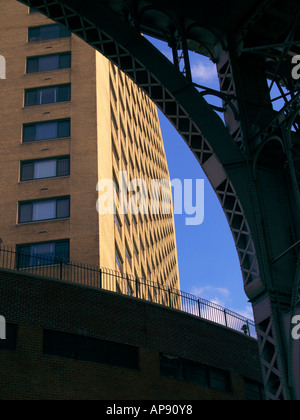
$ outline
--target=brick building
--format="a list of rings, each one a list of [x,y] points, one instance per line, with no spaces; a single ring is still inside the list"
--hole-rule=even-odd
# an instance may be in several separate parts
[[[0,155],[0,235],[2,244],[16,248],[26,256],[18,261],[19,266],[43,265],[43,257],[49,264],[49,258],[76,261],[120,271],[136,277],[179,289],[179,279],[173,210],[168,215],[158,214],[133,214],[129,210],[124,215],[119,202],[120,172],[125,172],[127,184],[136,179],[145,180],[149,193],[152,179],[163,180],[170,179],[157,110],[154,104],[135,84],[104,57],[77,37],[39,13],[13,0],[8,0],[1,3],[0,26],[0,51],[6,60],[6,80],[0,80],[0,123],[2,131],[0,142],[2,151]],[[100,180],[110,180],[114,182],[117,194],[115,214],[98,214],[96,206],[104,191],[96,191]]]
[[[57,400],[61,399],[116,400],[244,400],[263,399],[262,383],[257,341],[227,328],[184,313],[147,302],[109,292],[2,270],[0,274],[0,307],[7,322],[7,341],[0,341],[0,399],[44,399]]]

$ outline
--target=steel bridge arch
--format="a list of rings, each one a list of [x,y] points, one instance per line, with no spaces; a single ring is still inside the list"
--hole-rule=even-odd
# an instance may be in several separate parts
[[[234,238],[243,274],[245,292],[254,305],[265,386],[268,399],[299,399],[299,389],[295,389],[291,360],[286,358],[285,342],[281,336],[281,321],[277,303],[270,260],[274,257],[265,240],[272,236],[262,221],[264,217],[253,171],[253,164],[244,152],[241,141],[242,133],[242,121],[236,119],[240,112],[232,66],[226,55],[221,54],[218,63],[221,91],[234,99],[225,116],[230,129],[226,128],[220,117],[216,114],[191,82],[190,78],[185,76],[141,35],[136,18],[135,10],[122,10],[122,14],[115,14],[99,1],[96,3],[91,0],[18,0],[35,8],[52,19],[64,25],[113,62],[139,86],[156,104],[181,135],[202,167],[219,199],[226,216]],[[225,42],[217,48],[223,51]],[[130,14],[124,19],[126,12]]]

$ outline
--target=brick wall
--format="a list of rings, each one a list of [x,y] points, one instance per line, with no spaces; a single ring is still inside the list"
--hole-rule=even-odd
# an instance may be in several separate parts
[[[141,399],[184,399],[245,399],[244,377],[261,383],[261,378],[257,342],[241,334],[177,311],[111,293],[3,271],[0,275],[0,312],[8,322],[19,324],[17,352],[0,350],[0,399],[7,399]],[[42,351],[43,329],[48,329],[88,336],[133,345],[139,347],[140,367],[138,371],[45,356]],[[231,371],[232,393],[228,394],[160,376],[159,357],[160,352]]]

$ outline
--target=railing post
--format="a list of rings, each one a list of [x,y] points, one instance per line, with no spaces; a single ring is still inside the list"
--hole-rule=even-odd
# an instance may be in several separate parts
[[[226,308],[224,311],[225,319],[226,327],[228,327],[227,315]]]
[[[19,250],[16,250],[15,257],[16,255],[16,269],[18,272],[20,268],[20,264],[19,257],[20,255]]]
[[[200,299],[198,299],[198,304],[199,314],[199,318],[201,318],[201,308]]]
[[[63,280],[63,262],[61,259],[60,264],[60,280]]]
[[[100,283],[99,286],[101,290],[102,288],[102,271],[101,267],[99,272],[100,276]]]
[[[168,291],[169,295],[169,305],[171,309],[172,307],[171,294],[171,290],[169,287]]]
[[[139,280],[140,279],[136,278],[136,297],[139,298]]]

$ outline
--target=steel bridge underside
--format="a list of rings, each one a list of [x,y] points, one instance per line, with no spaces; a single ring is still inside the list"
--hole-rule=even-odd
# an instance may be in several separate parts
[[[205,172],[221,203],[229,223],[240,259],[246,293],[253,305],[259,340],[259,346],[267,400],[300,400],[300,342],[291,338],[291,319],[300,312],[300,247],[300,193],[299,80],[292,76],[295,65],[291,62],[295,56],[300,55],[300,0],[228,0],[196,1],[186,0],[19,0],[67,27],[113,62],[147,93],[181,134]],[[217,65],[221,90],[217,92],[196,85],[193,80],[189,56],[190,51],[209,57]],[[173,53],[172,63],[147,41],[143,33],[167,42]],[[215,95],[222,101],[225,124],[205,99],[207,95]],[[276,89],[278,98],[271,96]]]

